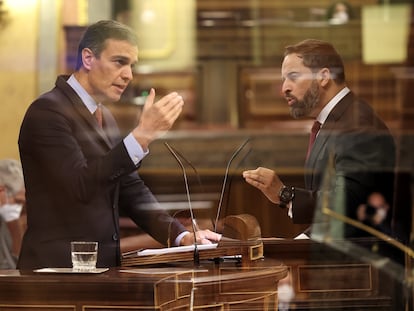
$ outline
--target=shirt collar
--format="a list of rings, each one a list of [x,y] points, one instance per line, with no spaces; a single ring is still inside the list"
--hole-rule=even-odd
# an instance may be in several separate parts
[[[67,83],[71,86],[81,99],[87,108],[91,113],[92,114],[96,111],[97,107],[97,103],[95,101],[80,84],[73,74],[72,74],[67,81]]]
[[[347,87],[344,87],[343,89],[334,96],[322,110],[316,119],[318,121],[322,124],[325,122],[329,114],[332,110],[342,98],[344,98],[350,91],[351,90]]]

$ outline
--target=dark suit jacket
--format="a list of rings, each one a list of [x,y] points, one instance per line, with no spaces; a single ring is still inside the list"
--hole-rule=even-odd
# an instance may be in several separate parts
[[[108,110],[104,108],[104,131],[98,126],[97,122],[74,91],[66,82],[67,77],[58,77],[55,88],[34,101],[28,109],[21,126],[19,141],[19,148],[26,186],[28,230],[25,234],[18,264],[18,268],[61,267],[71,267],[70,241],[79,240],[99,241],[97,266],[102,267],[118,266],[120,262],[119,233],[119,212],[121,211],[132,218],[135,223],[165,245],[168,238],[174,239],[186,229],[158,208],[156,200],[137,173],[137,168],[131,160],[122,141],[115,120]]]
[[[369,105],[355,97],[353,93],[348,93],[332,110],[317,137],[309,157],[305,165],[306,172],[305,179],[305,189],[296,189],[295,197],[293,201],[293,223],[312,223],[316,207],[322,205],[323,193],[329,193],[328,200],[328,207],[351,218],[356,219],[356,212],[358,205],[366,203],[368,195],[375,191],[381,192],[386,198],[389,204],[392,205],[394,192],[395,142],[387,127],[377,116]],[[348,225],[345,232],[348,237],[367,235]],[[390,216],[387,221],[389,226],[391,222]]]

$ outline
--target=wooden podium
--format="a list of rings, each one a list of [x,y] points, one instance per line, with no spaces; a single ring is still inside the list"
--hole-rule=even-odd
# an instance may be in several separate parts
[[[202,261],[199,267],[195,268],[188,264],[162,265],[155,267],[116,268],[97,274],[88,274],[49,272],[42,273],[30,271],[6,270],[0,270],[0,311],[54,311],[58,310],[67,311],[159,310],[242,310],[277,310],[278,306],[277,287],[278,281],[287,275],[287,268],[278,262],[269,260],[262,260],[254,267],[241,267],[233,262],[223,262],[218,265],[209,261]]]
[[[224,224],[223,237],[216,248],[204,250],[203,249],[197,250],[197,246],[188,251],[181,252],[179,247],[173,247],[169,249],[165,253],[159,252],[155,255],[140,256],[138,252],[130,252],[127,254],[123,254],[121,261],[122,266],[127,267],[176,262],[193,262],[195,249],[198,253],[199,260],[212,259],[217,259],[225,257],[238,257],[243,266],[249,266],[254,265],[256,261],[263,258],[263,244],[261,238],[261,234],[260,227],[256,220],[252,215],[244,214],[226,216]],[[177,252],[173,252],[176,248]]]
[[[395,307],[393,293],[399,288],[394,288],[395,282],[383,271],[370,262],[365,261],[358,257],[310,240],[260,239],[253,238],[259,231],[250,231],[257,226],[246,225],[254,218],[237,215],[228,219],[227,234],[233,236],[213,250],[200,251],[200,265],[193,263],[193,253],[142,257],[137,256],[123,259],[123,266],[110,269],[102,273],[84,274],[47,270],[42,272],[10,270],[0,270],[0,311],[49,311],[64,310],[78,311],[185,310],[277,310],[282,295],[278,296],[278,282],[283,279],[284,286],[288,280],[295,294],[289,305],[294,310],[374,310],[379,311],[404,310]],[[372,241],[358,240],[359,245],[369,246]],[[230,233],[235,228],[237,233]]]
[[[160,255],[143,258],[139,256],[125,256],[122,261],[122,267],[114,268],[98,273],[76,273],[69,269],[49,269],[36,271],[0,270],[0,311],[49,311],[56,310],[69,311],[158,310],[162,311],[175,310],[278,310],[278,282],[287,276],[289,270],[280,261],[263,258],[263,246],[260,236],[260,230],[255,219],[247,214],[227,217],[224,234],[229,236],[215,250],[200,251],[200,264],[193,264],[193,252]]]

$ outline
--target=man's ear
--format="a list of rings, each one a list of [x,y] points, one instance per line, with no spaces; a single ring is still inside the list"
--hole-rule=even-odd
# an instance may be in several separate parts
[[[83,67],[84,67],[88,70],[90,70],[92,65],[93,60],[95,57],[95,56],[91,49],[87,48],[84,48],[82,51],[82,57]]]
[[[320,79],[320,83],[322,87],[324,87],[328,84],[331,79],[331,73],[329,69],[327,68],[322,68],[319,72]]]

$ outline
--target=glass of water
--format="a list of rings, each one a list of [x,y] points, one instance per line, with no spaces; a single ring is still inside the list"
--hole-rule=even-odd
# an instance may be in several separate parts
[[[73,270],[79,272],[83,272],[94,271],[96,268],[97,256],[98,246],[98,242],[73,241],[71,244],[71,258],[72,262]]]

